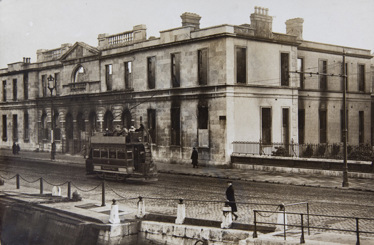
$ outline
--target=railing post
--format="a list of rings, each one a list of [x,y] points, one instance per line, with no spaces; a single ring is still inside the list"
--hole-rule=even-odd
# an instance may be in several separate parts
[[[43,194],[43,179],[41,176],[40,181],[40,194]]]
[[[20,178],[19,174],[16,174],[16,188],[19,189],[20,189]]]
[[[253,238],[257,238],[258,237],[257,234],[257,226],[256,215],[257,211],[256,210],[252,211],[254,212],[254,227]]]
[[[138,211],[136,217],[139,218],[143,218],[145,215],[145,203],[142,197],[140,196],[138,197],[139,199],[137,203]]]
[[[68,185],[67,195],[68,199],[71,199],[71,183],[69,180]]]
[[[305,243],[304,235],[304,231],[303,218],[303,214],[301,214],[301,234],[300,243],[303,244]]]
[[[179,202],[177,206],[177,217],[175,221],[176,224],[183,224],[186,216],[186,209],[185,205],[183,201],[183,199],[179,199]]]
[[[103,180],[102,183],[102,205],[100,206],[105,206],[105,180]]]
[[[356,245],[360,245],[360,241],[359,232],[360,234],[359,227],[359,218],[356,218],[356,230],[357,238]]]
[[[309,203],[307,203],[307,221],[308,231],[308,235],[310,235],[310,222],[309,207]]]

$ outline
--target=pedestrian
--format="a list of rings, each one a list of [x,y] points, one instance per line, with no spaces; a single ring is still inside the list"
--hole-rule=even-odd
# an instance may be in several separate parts
[[[229,181],[227,182],[228,186],[226,190],[226,196],[227,202],[225,203],[231,207],[232,216],[233,215],[235,219],[237,221],[238,217],[239,216],[234,213],[237,212],[237,208],[235,200],[235,196],[234,189],[232,185],[232,181]]]
[[[196,168],[194,167],[198,168],[198,153],[195,147],[193,147],[193,150],[191,156],[193,168]]]
[[[19,154],[20,150],[20,147],[18,143],[16,143],[16,154]]]
[[[82,151],[83,153],[84,159],[86,159],[87,149],[86,150],[86,145],[83,145]]]
[[[15,156],[17,150],[17,146],[15,142],[14,142],[12,146],[12,152]]]
[[[56,147],[56,146],[55,142],[52,143],[52,147],[51,152],[52,150],[51,155],[51,159],[55,159]]]

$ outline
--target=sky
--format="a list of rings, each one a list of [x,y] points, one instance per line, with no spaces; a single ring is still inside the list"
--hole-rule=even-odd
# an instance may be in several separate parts
[[[97,36],[102,33],[114,34],[131,30],[136,25],[143,24],[147,25],[147,37],[153,36],[159,37],[159,31],[180,27],[181,23],[180,15],[186,12],[196,13],[202,17],[200,21],[200,28],[224,24],[240,25],[245,23],[250,24],[250,14],[254,12],[254,6],[269,8],[269,15],[273,16],[273,32],[286,33],[285,20],[299,17],[304,19],[303,39],[305,40],[371,50],[372,54],[374,50],[374,0],[130,0],[4,0],[0,0],[0,68],[6,68],[8,64],[22,61],[24,57],[30,57],[32,63],[36,61],[36,50],[41,49],[52,49],[57,48],[66,43],[84,42],[94,47],[98,47]]]

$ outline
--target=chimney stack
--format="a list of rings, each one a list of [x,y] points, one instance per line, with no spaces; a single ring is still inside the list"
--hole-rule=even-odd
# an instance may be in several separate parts
[[[303,30],[303,24],[304,20],[301,18],[293,18],[295,19],[290,19],[285,22],[286,24],[286,34],[296,36],[297,38],[297,40],[303,40],[302,36]]]
[[[200,22],[201,16],[198,15],[194,13],[185,12],[180,16],[182,20],[182,26],[192,26],[196,29],[194,30],[200,29]]]
[[[273,34],[272,33],[272,22],[273,18],[267,14],[269,10],[267,8],[259,7],[255,6],[255,13],[252,13],[250,17],[251,22],[251,26],[255,29],[255,35],[264,38],[272,38]]]

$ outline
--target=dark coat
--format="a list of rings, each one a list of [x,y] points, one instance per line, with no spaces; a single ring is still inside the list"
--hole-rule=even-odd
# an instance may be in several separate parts
[[[232,185],[230,186],[226,189],[226,199],[229,201],[228,204],[231,208],[232,210],[232,212],[237,212],[237,207],[235,201],[235,196],[233,187]]]
[[[194,149],[191,155],[192,163],[193,165],[197,165],[198,163],[198,153],[196,149]]]

